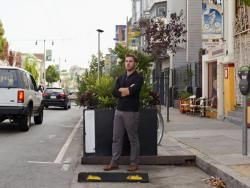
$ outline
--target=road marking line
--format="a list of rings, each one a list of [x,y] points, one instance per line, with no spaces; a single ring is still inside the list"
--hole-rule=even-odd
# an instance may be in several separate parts
[[[50,162],[36,161],[27,161],[28,163],[41,164],[56,164],[54,162]]]
[[[59,164],[61,163],[64,156],[69,146],[72,141],[75,134],[77,130],[80,126],[83,118],[81,117],[77,124],[75,126],[73,130],[65,143],[58,154],[54,162],[55,163]]]
[[[68,164],[64,164],[61,169],[61,171],[68,171],[70,167],[70,165]]]
[[[57,136],[55,135],[49,135],[49,139],[55,138]]]

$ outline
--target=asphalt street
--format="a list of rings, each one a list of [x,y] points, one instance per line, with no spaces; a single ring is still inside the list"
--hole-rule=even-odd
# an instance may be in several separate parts
[[[102,187],[169,187],[174,188],[185,187],[202,187],[206,188],[211,187],[202,180],[210,177],[195,166],[141,166],[141,171],[149,173],[150,179],[150,184],[144,184],[112,183],[89,184],[77,183],[77,174],[82,171],[102,171],[103,165],[84,165],[80,164],[83,149],[82,128],[82,109],[73,105],[70,110],[66,110],[58,108],[51,108],[44,111],[44,121],[42,125],[33,125],[28,132],[20,132],[16,125],[5,122],[0,125],[0,188],[59,188]],[[119,171],[126,171],[126,165]]]
[[[57,108],[49,109],[44,111],[44,121],[42,125],[33,125],[28,132],[19,132],[17,125],[11,124],[7,122],[0,124],[0,187],[3,188],[59,188],[68,188],[72,182],[73,172],[80,157],[82,143],[82,120],[81,122],[82,111],[79,107],[73,106],[68,110]]]

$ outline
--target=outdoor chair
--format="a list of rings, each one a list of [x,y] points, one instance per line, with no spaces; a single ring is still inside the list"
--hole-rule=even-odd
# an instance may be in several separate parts
[[[194,115],[198,112],[199,106],[198,99],[197,101],[196,95],[193,95],[189,97],[190,114]]]
[[[180,100],[180,104],[179,105],[181,106],[179,106],[181,114],[182,113],[186,113],[190,111],[190,107],[189,96],[188,98],[182,99]]]
[[[201,97],[197,99],[198,104],[199,103],[198,107],[198,111],[199,111],[201,117],[206,117],[206,113],[210,106],[208,106],[208,99],[205,97]]]

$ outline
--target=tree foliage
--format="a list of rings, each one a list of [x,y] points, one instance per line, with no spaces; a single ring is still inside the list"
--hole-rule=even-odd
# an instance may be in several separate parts
[[[4,59],[5,58],[4,55],[4,48],[7,42],[6,38],[4,38],[5,31],[4,30],[3,25],[0,19],[0,59]]]
[[[250,6],[250,0],[241,0],[248,6]]]
[[[46,81],[50,83],[57,82],[60,78],[60,74],[58,70],[59,70],[57,65],[49,65],[47,69],[46,70]]]
[[[96,55],[92,55],[91,58],[89,67],[90,73],[97,73],[98,71],[98,57]],[[103,59],[103,55],[101,53],[100,58],[100,66],[99,64],[100,68],[100,71],[101,73],[104,66],[104,61],[101,59]]]
[[[142,35],[144,35],[146,40],[146,45],[145,52],[152,54],[154,57],[158,57],[160,55],[165,55],[167,51],[168,52],[175,53],[177,48],[180,43],[186,42],[184,36],[186,32],[185,27],[185,25],[183,21],[183,13],[182,10],[178,16],[176,13],[171,14],[170,18],[167,22],[165,18],[156,17],[158,18],[150,19],[141,19],[139,23],[140,27],[142,31]]]
[[[39,75],[39,70],[38,65],[39,61],[38,60],[35,56],[31,55],[27,55],[25,58],[23,63],[24,69],[31,73],[36,81],[38,81]]]

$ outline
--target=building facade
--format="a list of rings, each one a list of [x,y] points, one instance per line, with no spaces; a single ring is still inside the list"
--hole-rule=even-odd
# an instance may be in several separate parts
[[[241,1],[229,0],[207,1],[203,0],[203,12],[202,16],[203,22],[203,46],[206,50],[206,54],[204,54],[202,58],[203,74],[203,96],[208,98],[211,102],[211,106],[219,119],[223,119],[228,116],[228,112],[236,110],[237,104],[241,104],[241,95],[238,88],[238,78],[237,74],[238,68],[244,64],[250,64],[246,62],[246,57],[243,61],[244,54],[247,55],[247,48],[245,48],[245,40],[241,41],[242,37],[241,33],[236,34],[235,29],[236,19]],[[247,31],[245,36],[243,33],[243,38],[247,36]]]
[[[235,19],[234,26],[235,24],[234,33],[234,56],[236,64],[235,68],[235,72],[237,73],[239,69],[239,67],[244,66],[250,66],[250,56],[249,52],[250,48],[250,30],[249,25],[250,11],[250,7],[246,6],[242,1],[238,0],[236,0],[234,5],[235,15],[234,14]],[[240,92],[237,83],[236,85],[236,102],[237,106],[242,105],[242,96]],[[240,82],[239,81],[239,79],[237,75],[235,75],[235,76],[236,83]]]
[[[169,57],[164,60],[161,66],[160,70],[160,74],[163,78],[160,82],[164,87],[160,85],[160,89],[166,87],[166,85],[163,81],[166,76],[163,72],[170,72],[169,78],[168,82],[172,92],[171,101],[178,97],[176,93],[184,90],[187,85],[191,85],[193,92],[196,87],[201,88],[201,68],[199,68],[199,72],[196,64],[200,63],[200,67],[201,65],[199,54],[201,47],[202,49],[201,34],[201,21],[200,16],[202,12],[202,4],[200,0],[136,0],[132,0],[133,8],[133,14],[132,23],[137,26],[140,18],[148,18],[165,17],[167,21],[171,19],[171,14],[175,13],[178,14],[182,11],[183,17],[183,21],[186,26],[187,33],[185,37],[187,42],[182,44],[178,46],[177,52],[173,54],[168,53]],[[188,71],[192,73],[192,77],[187,84],[187,80],[183,79],[183,74],[187,74]],[[140,39],[140,49],[144,49],[145,43],[142,36]],[[158,71],[155,66],[153,71]],[[199,78],[200,82],[195,81]],[[166,89],[163,91],[166,92]]]

